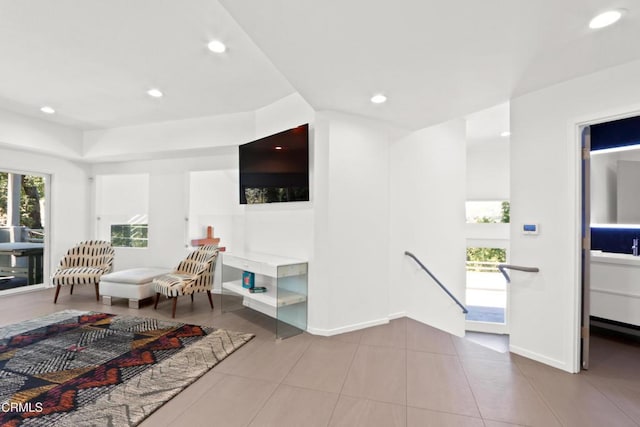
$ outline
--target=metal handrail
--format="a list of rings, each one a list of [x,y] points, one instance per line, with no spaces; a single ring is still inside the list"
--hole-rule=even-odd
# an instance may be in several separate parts
[[[410,257],[430,276],[440,287],[462,310],[464,314],[468,313],[468,309],[441,283],[424,265],[415,255],[408,251],[405,251],[404,254]]]
[[[505,278],[508,284],[509,283],[511,282],[510,278],[508,274],[505,270],[508,269],[527,272],[539,272],[539,268],[537,267],[528,267],[513,265],[504,264],[500,264],[499,263],[498,268]]]

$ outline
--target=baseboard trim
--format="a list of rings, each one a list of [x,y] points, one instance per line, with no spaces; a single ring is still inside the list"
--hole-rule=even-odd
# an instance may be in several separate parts
[[[375,326],[381,325],[389,323],[390,318],[387,317],[370,321],[354,324],[332,329],[324,329],[311,327],[307,326],[307,332],[314,335],[325,336],[331,336],[354,331],[370,327]]]
[[[389,314],[388,318],[389,320],[393,320],[405,317],[407,317],[407,313],[405,312],[396,312],[398,313]]]
[[[509,345],[509,350],[510,352],[544,364],[570,373],[577,373],[567,368],[567,364],[559,360],[547,357],[538,353],[533,352],[514,345]]]

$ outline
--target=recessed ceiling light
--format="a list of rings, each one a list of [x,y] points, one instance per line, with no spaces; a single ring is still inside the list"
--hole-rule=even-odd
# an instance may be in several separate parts
[[[603,12],[591,19],[588,26],[592,29],[598,29],[606,27],[613,24],[619,20],[622,16],[624,10],[617,9],[619,10],[611,10]]]
[[[284,148],[281,146],[275,146],[274,149],[277,150],[281,150]]]
[[[504,131],[499,135],[502,137],[507,137],[511,135],[510,131]]]
[[[156,88],[153,88],[149,90],[148,89],[147,94],[150,96],[155,98],[159,98],[163,96],[163,94],[160,90]]]
[[[40,108],[41,111],[46,114],[54,114],[55,112],[55,111],[52,107],[48,106],[44,106]]]
[[[214,40],[208,43],[208,49],[213,52],[216,53],[224,53],[226,50],[226,45],[220,41],[218,40]]]
[[[387,97],[385,95],[381,94],[377,94],[373,96],[372,96],[370,100],[372,103],[379,104],[383,103],[387,101]]]

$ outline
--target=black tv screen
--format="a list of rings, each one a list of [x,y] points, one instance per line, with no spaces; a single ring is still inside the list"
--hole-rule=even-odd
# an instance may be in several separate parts
[[[239,146],[240,204],[247,204],[302,201],[309,201],[309,125],[305,124],[291,129],[244,144]]]

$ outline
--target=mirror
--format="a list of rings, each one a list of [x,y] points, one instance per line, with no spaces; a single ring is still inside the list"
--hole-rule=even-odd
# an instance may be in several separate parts
[[[623,149],[591,151],[591,223],[600,225],[613,224],[634,224],[640,226],[640,200],[637,189],[640,182],[640,145],[632,145]]]

